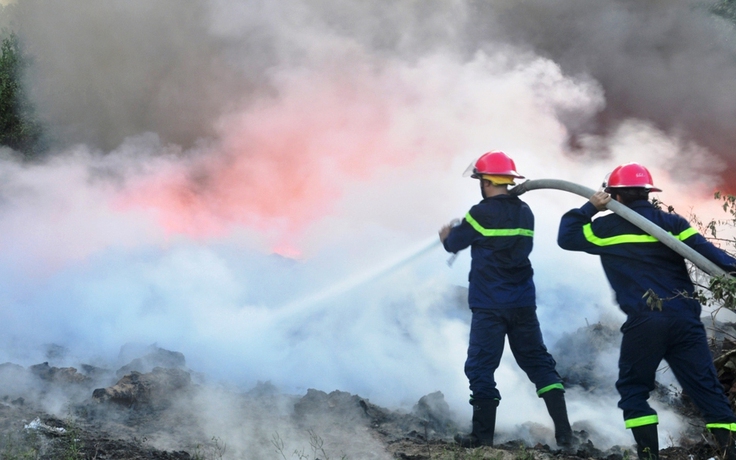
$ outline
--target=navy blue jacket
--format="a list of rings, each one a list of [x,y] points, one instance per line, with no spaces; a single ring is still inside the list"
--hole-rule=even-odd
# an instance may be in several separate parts
[[[534,216],[527,204],[518,198],[507,195],[499,195],[482,200],[479,204],[472,207],[461,224],[453,228],[443,243],[446,250],[455,253],[470,246],[472,259],[469,277],[469,308],[507,308],[536,306],[535,289],[533,281],[533,271],[529,258],[533,244]]]
[[[647,292],[651,289],[661,301],[662,313],[669,315],[701,315],[701,306],[697,301],[687,297],[693,294],[694,288],[683,257],[628,221],[615,214],[606,215],[591,221],[592,217],[599,211],[589,202],[580,208],[569,211],[562,217],[558,235],[558,243],[563,249],[586,252],[600,255],[603,268],[615,293],[618,304],[627,315],[648,314],[656,304],[647,306]],[[671,234],[726,271],[736,271],[736,260],[710,243],[701,235],[681,216],[659,210],[646,200],[640,200],[629,204],[630,208]]]

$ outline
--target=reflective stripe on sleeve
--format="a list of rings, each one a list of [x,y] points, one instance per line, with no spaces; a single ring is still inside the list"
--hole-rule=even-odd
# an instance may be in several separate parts
[[[468,212],[465,217],[466,221],[477,231],[484,236],[490,237],[513,236],[520,236],[533,237],[535,231],[528,229],[521,228],[501,229],[488,229],[479,224]]]
[[[659,241],[656,238],[650,235],[646,234],[641,235],[637,234],[625,234],[603,238],[596,236],[593,231],[590,223],[583,225],[583,232],[587,241],[597,246],[607,246],[630,243],[655,243]],[[697,233],[697,231],[691,227],[689,227],[678,235],[672,235],[679,240],[682,241]]]
[[[697,233],[697,232],[694,228],[690,227],[689,228],[680,233],[677,237],[680,241],[683,241],[693,235]]]

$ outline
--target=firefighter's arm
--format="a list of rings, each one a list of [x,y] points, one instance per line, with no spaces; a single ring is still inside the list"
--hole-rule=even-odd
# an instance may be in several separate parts
[[[731,273],[736,272],[736,260],[723,250],[717,247],[694,229],[690,225],[685,219],[681,219],[682,229],[677,236],[687,245],[725,271]],[[687,236],[684,238],[681,236]]]
[[[580,208],[571,210],[564,214],[560,223],[557,240],[560,247],[567,250],[580,251],[590,251],[595,249],[593,245],[586,239],[583,229],[584,226],[591,223],[592,218],[598,211],[596,206],[590,200]]]
[[[439,234],[443,246],[447,252],[455,253],[468,247],[471,245],[478,234],[468,222],[464,219],[458,222],[454,220],[440,229]]]

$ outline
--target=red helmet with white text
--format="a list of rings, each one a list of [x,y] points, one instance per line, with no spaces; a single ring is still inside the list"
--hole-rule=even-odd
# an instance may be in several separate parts
[[[617,167],[610,173],[604,184],[606,192],[610,192],[610,189],[621,188],[643,188],[650,192],[661,192],[662,190],[654,186],[651,174],[645,167],[637,163],[628,163]]]
[[[499,151],[492,151],[484,154],[472,165],[466,171],[465,176],[469,176],[473,178],[482,178],[483,175],[496,176],[509,176],[515,178],[525,178],[517,172],[514,161],[503,152]]]

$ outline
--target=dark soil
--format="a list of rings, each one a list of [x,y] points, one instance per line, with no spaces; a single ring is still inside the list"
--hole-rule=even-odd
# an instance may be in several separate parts
[[[451,439],[459,430],[451,420],[449,408],[440,391],[422,397],[410,412],[393,411],[373,404],[360,396],[340,391],[327,392],[311,389],[304,395],[283,395],[267,382],[246,391],[218,388],[215,392],[185,367],[183,359],[164,350],[157,350],[126,367],[123,374],[87,366],[76,368],[57,368],[45,363],[26,369],[13,364],[0,364],[0,459],[184,459],[215,460],[235,458],[327,459],[332,458],[369,459],[599,459],[614,460],[637,457],[629,445],[600,451],[583,432],[576,432],[581,442],[575,452],[562,452],[544,444],[530,445],[521,440],[475,449],[461,449]],[[679,446],[662,449],[660,458],[675,460],[709,459],[716,455],[704,437],[700,442],[679,441]],[[693,409],[684,396],[679,404],[682,413]],[[724,382],[734,378],[723,369]]]

